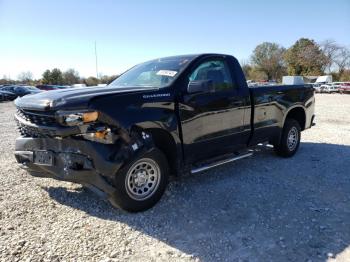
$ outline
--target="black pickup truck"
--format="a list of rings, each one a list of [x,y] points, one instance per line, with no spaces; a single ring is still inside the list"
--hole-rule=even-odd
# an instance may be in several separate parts
[[[186,173],[195,173],[251,155],[253,146],[265,142],[273,145],[277,154],[284,157],[290,157],[297,151],[300,141],[300,132],[313,126],[315,101],[313,88],[307,85],[293,86],[269,86],[248,88],[242,69],[234,56],[217,54],[201,54],[162,58],[139,64],[127,71],[106,87],[77,88],[51,91],[17,99],[15,102],[17,110],[15,117],[21,136],[16,140],[15,155],[19,164],[34,176],[47,177],[79,183],[89,187],[110,201],[113,205],[129,211],[141,211],[152,207],[161,197],[166,187],[170,174],[175,176]]]

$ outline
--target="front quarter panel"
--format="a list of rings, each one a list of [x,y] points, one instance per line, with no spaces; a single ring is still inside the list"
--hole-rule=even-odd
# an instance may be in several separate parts
[[[174,95],[171,88],[163,88],[163,89],[125,94],[114,95],[97,98],[91,101],[89,107],[98,110],[101,114],[101,121],[114,127],[121,128],[125,133],[130,134],[135,130],[160,129],[165,131],[170,134],[181,154],[181,142],[179,132],[179,127],[175,111]]]
[[[175,119],[173,97],[170,92],[157,90],[158,91],[143,92],[106,96],[92,100],[89,107],[97,110],[102,113],[103,121],[112,125],[121,127],[129,130],[134,126],[138,126],[144,128],[157,127],[165,129],[170,131],[174,128],[173,124]]]

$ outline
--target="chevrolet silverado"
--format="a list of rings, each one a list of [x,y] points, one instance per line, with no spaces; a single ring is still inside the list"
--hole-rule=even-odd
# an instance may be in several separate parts
[[[292,157],[299,148],[301,131],[309,128],[313,125],[315,100],[312,85],[279,85],[248,88],[243,72],[238,62],[233,56],[218,54],[202,54],[161,58],[136,65],[106,87],[91,87],[56,90],[19,98],[15,102],[17,109],[15,117],[20,134],[16,141],[15,156],[19,164],[33,176],[46,177],[83,184],[110,201],[112,205],[133,212],[145,210],[156,204],[164,192],[170,175],[177,176],[186,173],[195,173],[251,155],[253,146],[266,142],[274,146],[276,153],[283,157]]]

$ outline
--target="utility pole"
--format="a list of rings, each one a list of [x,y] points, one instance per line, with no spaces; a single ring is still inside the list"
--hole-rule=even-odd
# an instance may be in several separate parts
[[[95,57],[96,71],[96,78],[98,79],[99,78],[98,75],[98,64],[97,53],[97,49],[96,40],[95,43]]]

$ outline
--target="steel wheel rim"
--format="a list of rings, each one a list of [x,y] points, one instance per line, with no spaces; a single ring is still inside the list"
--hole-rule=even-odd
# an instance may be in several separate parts
[[[292,129],[288,132],[287,141],[287,145],[289,150],[292,151],[295,149],[298,143],[298,137],[299,139],[298,131],[296,127],[292,127]]]
[[[159,166],[154,160],[148,158],[144,158],[135,162],[129,170],[126,176],[125,183],[126,190],[129,196],[133,199],[139,201],[145,200],[151,197],[157,190],[159,186],[161,174]]]

